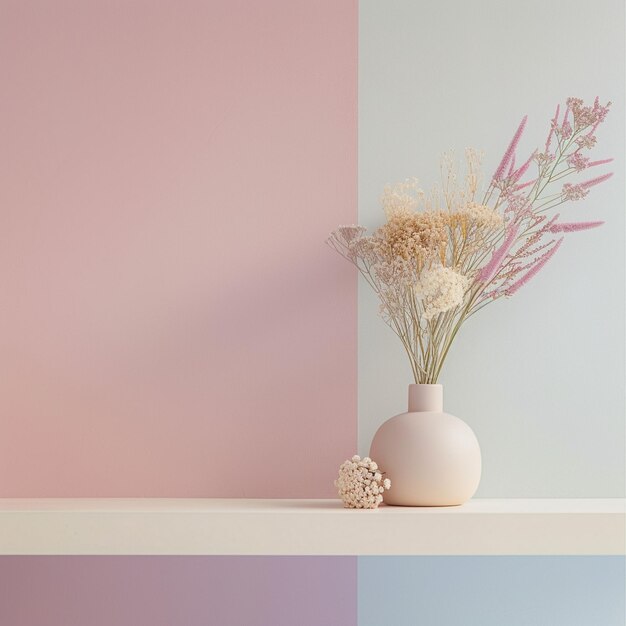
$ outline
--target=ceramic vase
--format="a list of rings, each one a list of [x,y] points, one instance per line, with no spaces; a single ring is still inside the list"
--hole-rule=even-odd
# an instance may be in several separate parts
[[[473,496],[479,484],[481,473],[481,456],[479,444],[473,431],[466,423],[454,416],[443,412],[443,387],[438,384],[411,384],[409,388],[408,412],[389,418],[376,432],[370,450],[370,456],[391,481],[391,490],[384,492],[384,502],[389,505],[412,506],[450,506],[463,504]]]

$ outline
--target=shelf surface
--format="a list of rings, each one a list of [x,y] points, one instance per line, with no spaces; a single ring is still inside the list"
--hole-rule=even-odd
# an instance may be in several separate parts
[[[511,555],[622,555],[626,554],[626,507],[624,499],[475,499],[460,507],[415,508],[382,506],[376,510],[345,510],[338,500],[192,499],[80,499],[0,499],[0,554],[5,555]]]

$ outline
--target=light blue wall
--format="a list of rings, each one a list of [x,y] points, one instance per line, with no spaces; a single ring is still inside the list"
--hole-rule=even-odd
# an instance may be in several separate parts
[[[615,176],[580,202],[562,207],[564,221],[606,220],[605,227],[568,236],[555,259],[530,284],[509,300],[502,300],[483,310],[463,327],[444,367],[445,409],[468,422],[478,435],[483,454],[483,479],[477,497],[625,497],[624,249],[625,184],[624,177],[624,0],[478,0],[361,0],[359,42],[359,223],[370,228],[380,225],[384,217],[378,201],[385,185],[416,175],[426,190],[438,180],[440,154],[453,148],[460,157],[468,145],[485,151],[484,176],[489,178],[523,115],[529,114],[527,129],[520,146],[520,159],[544,141],[556,104],[571,96],[614,101],[612,112],[598,134],[597,158],[615,157]],[[412,375],[399,341],[379,318],[376,298],[362,284],[359,293],[359,450],[367,454],[374,431],[387,418],[406,409],[406,389]]]
[[[622,626],[626,625],[625,602],[625,559],[621,557],[577,557],[557,556],[535,557],[516,556],[488,557],[363,557],[359,558],[358,577],[359,626]]]

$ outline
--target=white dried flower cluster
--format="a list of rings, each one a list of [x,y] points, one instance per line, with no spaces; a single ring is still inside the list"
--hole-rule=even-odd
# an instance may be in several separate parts
[[[340,497],[346,508],[368,509],[376,509],[383,499],[382,493],[391,487],[391,482],[389,478],[384,479],[376,463],[368,457],[362,458],[356,454],[340,466],[338,479],[334,481]]]
[[[383,208],[388,219],[393,217],[406,216],[410,215],[417,210],[424,196],[424,192],[420,187],[417,178],[407,178],[405,181],[391,185],[386,185],[381,200]]]
[[[479,204],[474,202],[468,202],[459,212],[460,214],[466,217],[468,221],[489,230],[494,230],[501,227],[504,222],[503,216],[496,210],[486,205]]]
[[[415,286],[416,295],[422,302],[425,319],[431,319],[440,313],[453,309],[462,303],[467,289],[471,280],[466,276],[450,268],[437,265],[422,272]]]

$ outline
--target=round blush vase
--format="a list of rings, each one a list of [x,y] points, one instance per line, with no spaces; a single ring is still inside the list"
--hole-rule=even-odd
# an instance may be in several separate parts
[[[468,425],[456,417],[443,412],[443,387],[438,384],[410,384],[409,389],[409,401],[408,412],[395,416],[383,423],[374,436],[370,451],[371,458],[377,462],[385,477],[391,479],[391,488],[383,494],[385,503],[389,505],[410,506],[450,506],[463,504],[473,496],[479,484],[481,473],[481,452],[476,436]]]

